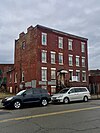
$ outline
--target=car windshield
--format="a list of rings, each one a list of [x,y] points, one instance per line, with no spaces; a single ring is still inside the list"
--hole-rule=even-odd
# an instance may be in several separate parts
[[[19,92],[15,95],[21,95],[27,90],[23,90]]]
[[[69,89],[64,89],[58,92],[61,94],[62,93],[66,93]]]

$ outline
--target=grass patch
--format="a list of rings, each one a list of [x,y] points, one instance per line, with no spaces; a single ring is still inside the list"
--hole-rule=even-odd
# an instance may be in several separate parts
[[[15,95],[13,94],[12,94],[5,92],[0,92],[0,99],[2,99],[6,97],[10,97]]]

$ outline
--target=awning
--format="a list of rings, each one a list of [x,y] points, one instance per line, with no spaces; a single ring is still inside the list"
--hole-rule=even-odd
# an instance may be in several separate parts
[[[61,70],[60,73],[64,73],[67,74],[69,72],[66,70]]]

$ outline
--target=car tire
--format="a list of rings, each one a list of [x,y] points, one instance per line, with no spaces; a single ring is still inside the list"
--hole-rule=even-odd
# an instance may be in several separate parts
[[[48,102],[47,99],[43,98],[45,99],[41,99],[41,105],[43,106],[47,106]]]
[[[69,102],[69,98],[65,97],[63,101],[64,104],[68,104]]]
[[[83,102],[88,102],[88,97],[86,96],[84,96],[83,100],[85,101]]]
[[[21,108],[21,101],[17,100],[18,101],[15,101],[13,105],[15,109],[17,109]]]

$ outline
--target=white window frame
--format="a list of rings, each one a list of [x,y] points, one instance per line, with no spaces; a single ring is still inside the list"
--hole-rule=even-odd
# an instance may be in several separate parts
[[[81,42],[81,52],[83,52],[84,54],[85,50],[85,43],[83,42]]]
[[[56,52],[51,51],[51,64],[55,64],[55,58]]]
[[[57,93],[56,92],[56,86],[51,86],[51,94]]]
[[[15,83],[17,83],[17,71],[15,74]]]
[[[76,66],[80,66],[80,63],[79,56],[76,56]]]
[[[47,51],[46,50],[42,50],[42,63],[47,63]]]
[[[73,66],[73,55],[70,55],[68,56],[69,66]]]
[[[77,80],[79,82],[80,81],[80,70],[76,70],[76,73],[78,73],[76,75],[77,76]],[[78,75],[77,75],[78,74]]]
[[[63,37],[58,37],[59,48],[63,49]]]
[[[82,71],[82,82],[86,82],[86,75],[86,71]],[[84,73],[85,75],[83,75]],[[84,78],[84,79],[83,80],[83,78]]]
[[[42,45],[47,45],[47,33],[42,33]],[[44,40],[45,40],[45,41],[44,42]]]
[[[56,68],[51,68],[51,80],[55,80],[56,78]]]
[[[47,67],[42,67],[41,70],[41,80],[43,81],[47,81]]]
[[[85,57],[82,57],[82,67],[85,67],[86,63],[85,65]]]
[[[73,50],[73,40],[72,39],[68,39],[68,50]]]
[[[72,81],[73,72],[73,70],[71,69],[69,69],[69,81]],[[72,75],[70,75],[70,71],[72,74]]]
[[[24,72],[23,70],[22,72],[22,82],[24,82],[25,81]]]
[[[62,65],[63,65],[63,53],[59,53],[59,64]]]

